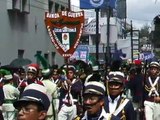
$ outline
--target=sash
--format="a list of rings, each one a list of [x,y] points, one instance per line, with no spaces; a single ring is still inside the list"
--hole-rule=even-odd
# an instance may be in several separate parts
[[[149,82],[151,86],[151,90],[149,92],[148,96],[151,96],[153,92],[154,94],[155,92],[156,96],[159,96],[159,94],[155,87],[158,82],[159,78],[158,76],[155,81],[154,80],[154,84],[149,76],[149,78],[148,78],[149,80]]]
[[[68,90],[68,93],[66,94],[64,100],[63,98],[63,102],[68,103],[72,105],[74,105],[74,103],[78,101],[77,99],[73,99],[73,97],[71,93],[71,85],[70,87],[66,81],[64,81],[65,86]],[[77,80],[78,79],[73,79],[72,82],[73,85]]]
[[[117,116],[120,112],[121,110],[122,112],[122,110],[129,101],[129,99],[125,99],[122,104],[120,104],[118,108],[114,111],[113,115]]]
[[[60,79],[56,79],[56,81],[53,80],[55,84],[58,84],[59,80]]]

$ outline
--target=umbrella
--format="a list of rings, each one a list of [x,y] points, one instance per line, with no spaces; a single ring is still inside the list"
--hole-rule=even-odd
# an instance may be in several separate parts
[[[16,58],[18,59],[14,59],[10,64],[11,66],[16,67],[22,67],[32,63],[32,61],[26,58]]]
[[[22,68],[20,67],[16,67],[9,65],[4,65],[0,67],[0,69],[5,69],[10,71],[13,72],[17,71],[19,68]]]

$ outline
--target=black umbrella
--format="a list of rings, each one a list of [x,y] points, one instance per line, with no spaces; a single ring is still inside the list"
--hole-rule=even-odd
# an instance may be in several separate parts
[[[20,67],[16,67],[9,65],[4,65],[0,67],[0,69],[5,69],[10,71],[13,72],[17,71],[19,68],[22,68]]]
[[[26,58],[16,58],[18,59],[14,59],[10,64],[11,66],[16,67],[22,67],[32,63],[32,61]]]

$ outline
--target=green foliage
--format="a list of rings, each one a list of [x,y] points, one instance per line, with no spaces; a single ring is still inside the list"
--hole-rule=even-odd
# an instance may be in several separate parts
[[[155,30],[153,31],[152,38],[152,43],[153,43],[155,48],[160,48],[160,41],[159,43],[160,37],[160,16],[158,15],[154,18],[153,22],[154,20]]]
[[[48,69],[50,66],[46,58],[44,58],[41,54],[37,53],[35,56],[39,62],[40,62],[43,67],[43,69]]]
[[[160,59],[160,51],[154,51],[155,55],[157,58],[158,59]]]
[[[9,71],[5,69],[0,69],[0,74],[4,75],[8,75],[11,74],[10,71]]]
[[[148,38],[150,33],[149,32],[150,26],[147,24],[146,24],[141,28],[140,33],[140,38],[147,37]]]

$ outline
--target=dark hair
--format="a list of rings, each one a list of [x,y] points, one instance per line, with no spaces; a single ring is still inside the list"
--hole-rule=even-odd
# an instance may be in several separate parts
[[[21,76],[22,73],[25,73],[25,69],[24,68],[20,68],[19,67],[18,72]]]
[[[37,104],[37,108],[38,112],[43,111],[45,110],[44,105],[40,103],[35,103]]]
[[[67,70],[67,74],[68,72],[69,71],[73,71],[75,74],[75,69],[73,67],[69,67]]]

